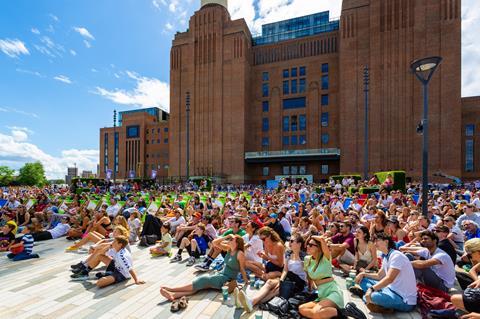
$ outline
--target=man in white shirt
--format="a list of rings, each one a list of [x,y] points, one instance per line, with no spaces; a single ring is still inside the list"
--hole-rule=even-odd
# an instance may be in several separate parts
[[[35,241],[40,241],[59,238],[66,235],[70,229],[70,217],[68,216],[63,216],[61,220],[61,223],[57,224],[54,228],[48,230],[35,233],[32,234]]]
[[[182,209],[178,208],[175,211],[175,217],[170,218],[167,222],[169,223],[171,228],[170,232],[171,234],[175,234],[177,227],[181,225],[186,224],[186,221],[184,217],[183,218],[183,213]]]
[[[424,231],[421,236],[421,246],[424,247],[416,250],[406,250],[410,252],[407,255],[411,261],[415,272],[416,279],[427,286],[448,292],[450,288],[453,288],[455,280],[455,267],[451,258],[445,251],[437,247],[438,243],[438,237],[433,231]],[[419,257],[416,260],[414,256]]]
[[[120,206],[115,199],[111,198],[113,199],[110,200],[111,204],[106,210],[107,213],[110,218],[112,219],[116,217],[121,207]]]

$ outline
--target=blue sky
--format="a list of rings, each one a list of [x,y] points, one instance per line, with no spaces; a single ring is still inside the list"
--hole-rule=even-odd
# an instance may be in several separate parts
[[[66,174],[66,167],[76,163],[80,170],[87,169],[95,171],[98,160],[99,128],[112,125],[112,113],[114,108],[120,111],[140,107],[156,106],[168,109],[169,99],[169,52],[174,32],[186,30],[189,17],[198,9],[200,0],[72,0],[68,1],[46,0],[1,0],[0,8],[0,165],[8,165],[17,169],[26,162],[40,159],[46,168],[48,177],[61,177]],[[330,9],[332,17],[339,16],[341,0],[230,0],[229,10],[233,18],[244,17],[254,33],[258,33],[262,24],[283,19],[287,16],[298,16]],[[480,94],[479,79],[474,70],[480,67],[480,46],[472,30],[463,33],[464,50],[463,60],[476,67],[464,70],[463,95]],[[479,29],[480,11],[473,0],[463,0],[464,30]]]

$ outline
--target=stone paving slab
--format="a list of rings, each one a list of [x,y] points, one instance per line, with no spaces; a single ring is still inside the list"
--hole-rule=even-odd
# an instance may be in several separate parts
[[[255,318],[255,312],[249,315],[234,307],[230,299],[227,303],[222,302],[221,294],[214,291],[203,291],[191,297],[188,308],[182,312],[175,314],[170,313],[170,304],[159,293],[160,285],[187,284],[195,277],[194,269],[187,267],[183,264],[170,263],[168,258],[151,258],[147,249],[132,246],[132,253],[138,277],[146,281],[146,285],[136,286],[131,281],[100,290],[94,285],[94,281],[74,282],[70,280],[70,266],[85,258],[85,254],[63,252],[72,243],[63,238],[37,243],[33,250],[40,255],[39,259],[16,262],[8,261],[4,253],[0,253],[0,318],[5,319],[36,318],[101,319],[118,318],[146,319],[151,318],[208,319]],[[368,318],[415,319],[422,318],[418,312],[386,316],[370,314],[361,300],[352,296],[344,289],[345,302],[353,301],[366,313]],[[346,281],[336,275],[336,280],[343,289]],[[277,317],[267,312],[262,312],[263,318],[268,319]],[[256,292],[248,287],[247,294],[252,297]]]

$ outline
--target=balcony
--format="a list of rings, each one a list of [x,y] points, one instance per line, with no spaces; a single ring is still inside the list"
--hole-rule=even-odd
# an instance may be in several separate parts
[[[315,149],[293,150],[270,151],[250,152],[245,152],[245,161],[248,163],[269,163],[282,162],[286,161],[293,162],[299,161],[300,162],[308,161],[327,160],[336,160],[340,159],[340,149],[334,148],[328,148],[324,149]]]

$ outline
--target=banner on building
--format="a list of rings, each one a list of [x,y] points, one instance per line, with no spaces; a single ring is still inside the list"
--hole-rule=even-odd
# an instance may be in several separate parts
[[[135,171],[134,170],[130,170],[128,175],[130,179],[134,179],[135,177]]]
[[[151,175],[151,179],[156,179],[157,175],[157,170],[152,170]]]
[[[111,169],[107,169],[106,172],[106,179],[109,180],[112,178],[112,174],[113,172]]]

